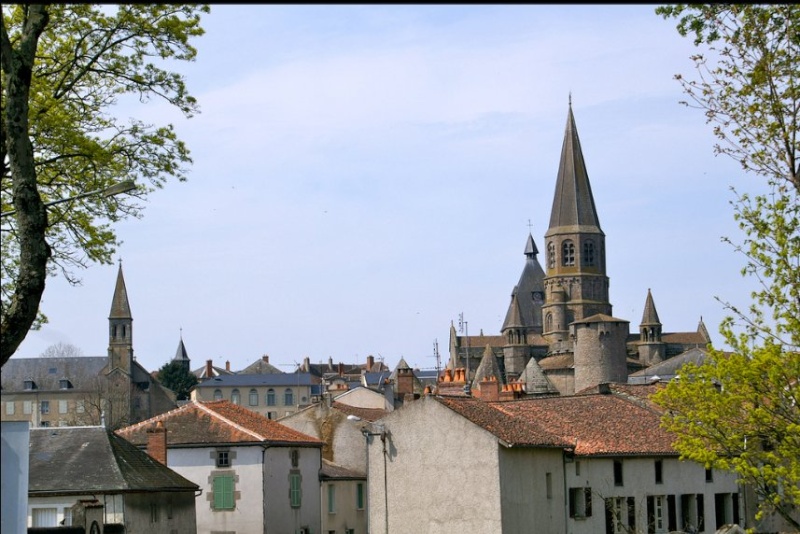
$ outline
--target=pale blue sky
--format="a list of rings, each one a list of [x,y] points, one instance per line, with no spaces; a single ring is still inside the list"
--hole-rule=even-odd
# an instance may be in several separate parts
[[[190,148],[195,162],[185,183],[171,183],[151,196],[142,219],[119,223],[120,250],[134,321],[134,353],[146,368],[154,370],[173,358],[181,333],[195,368],[209,359],[240,369],[266,354],[287,372],[299,361],[363,362],[370,353],[394,368],[401,355],[413,366],[434,367],[433,341],[446,362],[450,324],[463,312],[471,333],[498,334],[522,266],[529,222],[540,250],[549,217],[570,95],[606,245],[613,314],[638,326],[649,287],[666,331],[694,331],[701,315],[716,342],[724,311],[714,295],[746,304],[749,283],[738,274],[743,261],[719,237],[739,235],[732,218],[730,185],[751,191],[759,180],[743,176],[736,163],[713,155],[714,137],[701,112],[677,104],[684,96],[674,74],[693,74],[691,40],[679,37],[674,24],[654,14],[655,6],[583,5],[432,6],[214,5],[203,24],[208,33],[197,41],[198,61],[180,67],[203,112],[189,121],[159,102],[131,107],[127,113],[151,122],[172,121]],[[25,339],[16,356],[35,356],[57,341],[75,344],[87,355],[104,355],[107,348],[107,324],[117,264],[86,269],[81,287],[70,287],[61,279],[50,279],[41,305],[51,322]]]

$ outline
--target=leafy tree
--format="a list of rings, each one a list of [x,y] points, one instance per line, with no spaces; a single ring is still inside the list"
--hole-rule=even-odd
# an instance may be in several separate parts
[[[175,392],[177,400],[188,400],[190,391],[198,382],[198,378],[178,361],[171,361],[161,367],[157,373],[157,378],[161,384]]]
[[[191,163],[189,152],[170,124],[159,126],[113,116],[118,104],[138,98],[143,104],[152,98],[163,99],[188,117],[199,111],[195,100],[188,92],[182,75],[167,69],[173,61],[193,61],[197,53],[190,40],[203,34],[199,18],[210,8],[196,5],[129,4],[109,5],[75,4],[39,5],[3,5],[0,29],[0,66],[2,70],[2,108],[0,112],[0,205],[2,209],[2,276],[0,365],[4,364],[20,344],[29,330],[47,319],[38,310],[47,277],[61,272],[71,284],[80,282],[73,269],[87,267],[90,262],[111,263],[118,241],[111,224],[127,217],[141,217],[141,205],[136,202],[163,185],[169,178],[185,180],[186,166]],[[135,195],[123,198],[94,195],[48,207],[45,203],[99,190],[133,177],[138,181]]]
[[[693,35],[695,45],[707,48],[708,53],[692,56],[699,77],[692,80],[676,75],[690,101],[682,103],[702,109],[718,140],[714,150],[739,162],[744,171],[765,179],[768,193],[754,195],[734,193],[734,217],[745,236],[740,244],[726,238],[746,259],[742,274],[758,281],[749,308],[743,309],[721,300],[730,313],[719,328],[732,352],[710,351],[708,360],[702,366],[687,365],[680,370],[680,380],[672,382],[654,398],[666,411],[663,424],[678,434],[676,446],[681,455],[714,467],[735,471],[761,497],[757,518],[774,511],[795,529],[800,529],[797,512],[800,501],[800,406],[798,394],[800,371],[800,176],[798,166],[798,114],[800,110],[800,32],[800,7],[790,4],[750,5],[741,4],[677,5],[658,7],[655,13],[678,20],[677,30],[682,36]]]
[[[82,350],[78,347],[68,343],[60,342],[46,348],[39,356],[43,358],[53,358],[76,357],[82,356]]]

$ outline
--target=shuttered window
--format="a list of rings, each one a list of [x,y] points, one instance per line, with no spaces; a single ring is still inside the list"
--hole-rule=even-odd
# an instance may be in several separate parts
[[[220,475],[213,478],[213,487],[214,509],[217,510],[229,510],[234,509],[234,481],[232,475]]]

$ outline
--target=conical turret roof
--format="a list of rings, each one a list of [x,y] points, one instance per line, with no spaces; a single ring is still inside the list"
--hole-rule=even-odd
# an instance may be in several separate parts
[[[498,363],[490,346],[487,344],[473,381],[473,387],[477,387],[480,382],[488,378],[493,377],[500,383],[501,375]]]
[[[175,361],[189,361],[188,353],[186,349],[183,341],[181,336],[177,349],[175,357],[172,359]]]
[[[110,312],[109,319],[132,319],[127,293],[121,264],[120,262],[116,284]]]
[[[602,233],[583,156],[570,102],[555,191],[548,234],[559,232],[595,232]]]
[[[517,288],[516,286],[512,295],[512,300],[510,305],[503,325],[501,331],[504,331],[509,328],[520,328],[524,326],[518,298],[517,297]]]
[[[541,305],[543,304],[544,284],[545,273],[536,257],[538,250],[531,234],[529,233],[524,251],[526,258],[524,267],[518,282],[512,293],[512,300],[509,306],[501,331],[514,327],[523,327],[528,328],[541,326]]]
[[[652,295],[650,290],[648,287],[648,291],[645,305],[641,323],[642,326],[647,325],[660,325],[661,323],[658,316]]]

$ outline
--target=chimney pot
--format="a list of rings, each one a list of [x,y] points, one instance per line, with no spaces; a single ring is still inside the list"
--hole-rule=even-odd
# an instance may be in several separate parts
[[[265,354],[265,355],[262,356],[262,360],[266,363],[269,363],[269,356]]]
[[[228,359],[226,362],[226,371],[230,371],[230,362]]]

